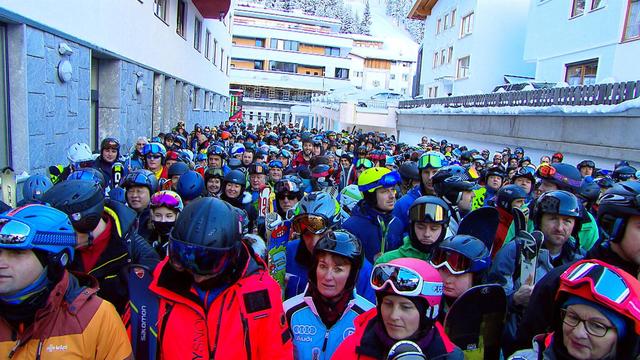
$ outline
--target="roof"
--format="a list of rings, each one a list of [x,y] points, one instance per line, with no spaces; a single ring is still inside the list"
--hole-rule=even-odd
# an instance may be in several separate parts
[[[407,17],[410,19],[419,20],[425,20],[428,15],[431,15],[431,11],[437,2],[437,0],[416,0],[412,8],[409,12]]]
[[[238,3],[234,8],[235,14],[244,16],[279,20],[306,24],[310,24],[330,26],[341,26],[341,21],[337,19],[306,14],[300,11],[293,11],[289,12],[285,11],[265,8],[253,3]]]
[[[369,47],[353,47],[350,53],[359,57],[367,59],[378,59],[400,61],[417,62],[417,51],[410,49],[405,51],[399,50],[373,48]]]

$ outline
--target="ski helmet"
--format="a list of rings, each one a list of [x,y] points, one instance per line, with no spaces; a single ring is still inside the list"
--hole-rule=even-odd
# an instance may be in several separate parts
[[[325,228],[332,228],[341,224],[343,219],[342,218],[339,203],[330,195],[324,192],[312,192],[305,195],[298,203],[294,211],[295,217],[306,214],[319,215],[324,217],[326,220]],[[296,220],[294,217],[294,223]]]
[[[215,156],[219,156],[223,161],[226,157],[226,152],[222,146],[216,144],[212,144],[207,150],[207,155],[208,157]]]
[[[95,168],[83,168],[73,172],[68,176],[67,180],[77,179],[82,180],[93,181],[99,184],[103,189],[103,190],[107,188],[107,183],[103,172]]]
[[[176,191],[184,201],[190,201],[202,195],[205,187],[203,178],[197,171],[189,170],[181,176],[178,182],[176,187]]]
[[[42,201],[67,214],[70,219],[73,226],[79,233],[87,234],[94,230],[98,224],[104,211],[104,192],[97,182],[82,180],[67,180],[55,185],[42,195]]]
[[[92,167],[94,162],[93,155],[89,146],[85,143],[73,143],[67,150],[67,158],[72,166],[76,169],[87,167]]]
[[[434,251],[430,261],[431,265],[438,269],[445,266],[452,274],[474,273],[474,284],[480,284],[484,273],[488,270],[491,265],[491,254],[483,242],[477,238],[470,235],[460,234],[446,238],[442,241]],[[454,253],[462,256],[465,258],[460,260],[459,256],[451,256],[450,253]]]
[[[221,180],[224,178],[224,172],[222,168],[207,168],[207,169],[204,174],[205,183],[207,183],[210,179],[215,178],[217,178]]]
[[[170,179],[174,176],[181,176],[187,172],[188,170],[189,172],[189,167],[186,163],[179,161],[169,166],[167,173]]]
[[[184,207],[181,197],[175,192],[167,190],[164,190],[154,193],[150,200],[150,208],[155,209],[155,208],[164,207],[173,210],[177,212],[181,212]]]
[[[579,170],[584,167],[595,169],[595,162],[592,160],[582,160],[577,164],[576,168]]]
[[[225,185],[228,183],[239,184],[243,190],[246,186],[246,177],[245,173],[240,170],[231,170],[230,172],[225,175],[223,180]]]
[[[352,234],[344,230],[338,230],[336,231],[329,231],[320,238],[314,247],[313,252],[313,264],[310,268],[308,276],[309,280],[312,284],[316,284],[316,270],[318,263],[318,254],[324,252],[338,255],[347,259],[351,264],[351,269],[344,289],[352,289],[356,282],[358,273],[362,266],[364,259],[364,252],[360,240]]]
[[[167,152],[165,148],[161,143],[157,142],[152,142],[147,144],[146,144],[143,148],[142,152],[144,156],[151,154],[159,154],[163,157],[163,162],[166,157]]]
[[[582,176],[576,167],[562,163],[556,163],[549,165],[543,165],[539,167],[536,172],[537,176],[543,180],[548,181],[556,185],[559,190],[563,190],[575,193],[579,188],[582,182]]]
[[[129,188],[134,186],[147,187],[150,195],[156,192],[158,187],[158,182],[153,172],[145,169],[139,169],[130,173],[122,180],[121,185],[124,188],[128,190]]]
[[[622,181],[633,180],[635,176],[636,171],[637,171],[634,167],[630,166],[620,166],[613,170],[612,177],[615,181],[620,182]]]
[[[519,186],[514,184],[510,184],[503,187],[498,190],[496,197],[496,202],[497,206],[511,213],[512,208],[512,204],[514,200],[527,198],[527,193]]]
[[[556,214],[575,218],[575,223],[572,234],[575,236],[580,231],[582,219],[580,203],[574,194],[563,190],[557,190],[553,191],[549,191],[541,195],[535,202],[533,213],[533,222],[536,229],[540,229],[542,216],[544,214]]]
[[[302,181],[298,176],[294,175],[285,175],[282,179],[278,180],[275,185],[274,188],[276,195],[288,193],[295,195],[300,200],[304,193],[302,187],[303,186]]]
[[[115,138],[111,137],[107,137],[102,140],[100,147],[100,152],[104,151],[106,149],[112,149],[117,151],[117,156],[120,156],[120,145],[119,141]]]
[[[419,181],[420,177],[417,164],[416,162],[408,161],[400,165],[398,172],[403,179],[404,180],[410,180]]]
[[[352,184],[343,188],[340,193],[340,204],[342,208],[347,214],[351,214],[353,209],[358,202],[363,199],[362,191],[360,192],[357,185]]]
[[[391,348],[385,360],[426,360],[427,358],[417,344],[411,341],[407,340],[403,340],[395,343]]]
[[[441,198],[434,196],[423,196],[418,198],[414,201],[409,209],[409,235],[411,242],[414,247],[423,251],[424,252],[428,252],[432,247],[440,242],[445,238],[451,216],[450,209],[446,202]],[[414,223],[419,222],[433,223],[442,225],[440,236],[438,238],[433,244],[425,245],[419,242],[415,233]]]
[[[631,216],[640,216],[640,182],[634,181],[624,181],[616,184],[605,192],[600,199],[598,209],[597,218],[600,229],[604,231],[610,240],[614,242],[619,242],[623,239],[627,223]]]
[[[203,275],[213,275],[217,284],[235,281],[243,267],[239,265],[240,253],[242,246],[241,238],[242,234],[241,224],[231,205],[224,201],[213,197],[204,197],[196,200],[185,206],[169,236],[169,258],[173,266],[178,270],[189,270],[192,274]]]
[[[39,174],[36,174],[29,176],[23,184],[22,192],[23,200],[26,203],[39,202],[43,194],[53,186],[52,182],[47,176]]]
[[[39,204],[22,206],[0,215],[0,248],[14,250],[38,250],[48,253],[48,260],[54,260],[63,266],[72,261],[74,257],[76,242],[76,234],[67,214],[52,207]]]
[[[434,176],[433,183],[434,189],[437,195],[453,205],[457,205],[462,198],[462,193],[466,191],[472,191],[476,189],[477,185],[471,182],[463,180],[463,178],[457,176],[439,177]]]
[[[418,164],[418,168],[420,172],[426,169],[439,169],[447,165],[447,161],[443,154],[439,152],[433,151],[428,151],[420,156],[417,163]]]

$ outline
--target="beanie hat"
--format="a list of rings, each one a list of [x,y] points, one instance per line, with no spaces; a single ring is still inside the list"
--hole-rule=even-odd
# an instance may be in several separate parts
[[[574,295],[570,295],[560,308],[565,309],[572,305],[586,305],[592,307],[597,310],[601,313],[613,324],[617,331],[618,335],[618,339],[623,339],[626,332],[626,322],[623,316],[610,309],[603,306],[595,302],[587,300],[581,297]]]

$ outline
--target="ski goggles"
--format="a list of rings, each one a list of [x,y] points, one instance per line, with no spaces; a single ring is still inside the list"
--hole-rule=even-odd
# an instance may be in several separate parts
[[[447,268],[451,274],[456,275],[465,274],[463,273],[473,272],[471,260],[459,253],[445,249],[440,248],[436,248],[433,253],[433,258],[429,261],[434,268],[439,269],[443,267]]]
[[[629,284],[626,279],[613,269],[605,266],[595,261],[585,260],[569,268],[561,277],[561,283],[572,288],[577,288],[587,284],[590,288],[590,292],[596,299],[605,303],[617,310],[625,310],[631,313],[636,317],[640,317],[640,300],[635,296],[631,295],[632,284]]]
[[[402,180],[398,172],[392,171],[380,177],[380,179],[369,184],[362,185],[358,185],[358,187],[361,192],[365,192],[373,189],[382,187],[383,188],[390,188],[402,182]]]
[[[579,169],[583,167],[595,168],[595,162],[591,160],[584,160],[579,163],[578,166]]]
[[[376,265],[373,269],[370,280],[371,286],[376,292],[385,289],[389,284],[395,293],[402,296],[415,297],[420,295],[429,296],[441,296],[443,292],[443,282],[432,282],[424,281],[423,277],[417,272],[409,268],[394,264],[384,263]]]
[[[526,167],[521,167],[517,169],[513,176],[514,178],[517,177],[523,177],[527,176],[530,177],[534,177],[535,173],[535,170],[532,168],[528,166],[524,166]]]
[[[222,273],[231,264],[237,253],[236,247],[222,248],[210,248],[187,243],[180,241],[170,236],[170,239],[168,248],[169,258],[174,267],[180,270],[185,269],[195,274],[202,275],[214,275]]]
[[[552,166],[547,164],[543,164],[539,166],[536,172],[539,177],[543,179],[554,179],[562,183],[567,184],[574,187],[581,187],[581,182],[577,180],[571,179],[558,173],[556,169]]]
[[[277,160],[272,160],[268,165],[271,169],[275,168],[282,169],[283,167],[283,163],[281,161]]]
[[[358,159],[356,163],[356,168],[359,169],[368,169],[373,167],[373,163],[371,160],[362,158],[360,159]]]
[[[445,215],[448,213],[446,209],[439,205],[431,203],[425,203],[412,206],[409,211],[409,219],[414,222],[426,222],[441,223],[445,221]]]
[[[418,160],[418,169],[435,168],[440,168],[444,166],[444,161],[443,157],[436,153],[429,152],[422,154]]]
[[[300,192],[300,187],[295,182],[288,180],[280,180],[282,181],[278,181],[275,185],[275,190],[276,194],[283,193],[287,192],[296,193]]]
[[[150,207],[154,208],[165,207],[172,209],[176,209],[180,212],[183,208],[183,204],[179,195],[175,193],[171,193],[167,191],[162,191],[154,194],[151,198],[150,203]]]
[[[324,233],[329,227],[329,221],[324,215],[312,214],[300,214],[295,216],[292,222],[292,228],[296,233],[301,234],[305,232],[309,232],[316,235]]]
[[[28,224],[22,221],[16,219],[4,217],[0,217],[0,248],[18,250],[30,250],[35,248],[42,249],[52,249],[46,251],[61,251],[57,248],[68,247],[72,250],[69,255],[73,257],[73,248],[76,244],[76,235],[74,231],[70,230],[54,234],[46,231],[40,231],[32,227]]]

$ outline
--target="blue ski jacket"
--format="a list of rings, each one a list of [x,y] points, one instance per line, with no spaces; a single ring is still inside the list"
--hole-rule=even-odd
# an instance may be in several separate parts
[[[284,309],[293,338],[294,352],[294,358],[299,360],[308,359],[321,360],[330,359],[337,348],[345,339],[355,331],[354,318],[374,307],[372,303],[360,296],[354,290],[353,295],[340,319],[328,330],[318,314],[312,298],[307,288],[304,293],[295,296],[284,302]]]
[[[342,224],[342,228],[348,231],[354,235],[361,241],[365,254],[366,259],[373,264],[377,254],[396,249],[403,243],[397,244],[389,244],[386,240],[391,223],[400,220],[395,219],[391,213],[384,214],[375,209],[364,200],[360,200],[353,210],[350,217]],[[383,250],[382,245],[383,240],[385,242]]]
[[[312,263],[312,257],[299,237],[298,238],[287,243],[286,250],[286,271],[288,279],[284,299],[288,299],[304,292],[308,281],[308,275],[309,267]],[[359,272],[356,287],[356,292],[371,302],[375,302],[375,292],[370,285],[370,278],[373,266],[367,259],[364,259],[363,265]]]
[[[420,185],[417,185],[410,190],[396,202],[392,214],[397,219],[389,228],[387,236],[387,240],[397,248],[401,246],[403,242],[403,237],[407,234],[409,223],[409,217],[408,213],[411,206],[416,199],[422,196],[422,193],[420,189]]]

